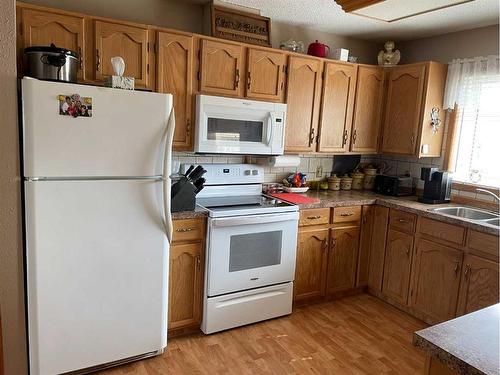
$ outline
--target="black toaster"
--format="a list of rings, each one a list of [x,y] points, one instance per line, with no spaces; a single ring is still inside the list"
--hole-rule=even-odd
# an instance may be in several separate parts
[[[409,176],[378,175],[377,175],[375,179],[374,191],[381,194],[393,196],[409,196],[415,193],[413,178]]]

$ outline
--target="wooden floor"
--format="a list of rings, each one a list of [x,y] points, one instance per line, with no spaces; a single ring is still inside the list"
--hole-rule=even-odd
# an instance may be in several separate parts
[[[165,353],[161,356],[137,362],[101,372],[107,375],[139,374],[143,375],[164,374],[420,374],[424,365],[424,355],[411,345],[412,333],[416,330],[426,327],[424,323],[367,294],[362,294],[336,301],[297,308],[292,315],[207,336],[198,334],[170,339]]]

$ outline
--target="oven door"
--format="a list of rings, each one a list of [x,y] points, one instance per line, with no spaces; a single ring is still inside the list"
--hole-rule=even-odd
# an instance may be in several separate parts
[[[298,212],[281,213],[209,219],[209,228],[207,276],[207,297],[292,281],[294,280],[298,223]]]

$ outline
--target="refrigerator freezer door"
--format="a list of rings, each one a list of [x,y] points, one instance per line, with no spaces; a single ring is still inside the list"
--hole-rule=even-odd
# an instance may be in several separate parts
[[[166,345],[168,258],[168,246],[161,208],[161,181],[149,180],[107,181],[47,181],[25,182],[27,241],[27,269],[29,348],[31,374],[56,374],[94,366],[160,350]]]
[[[84,85],[42,81],[26,78],[22,82],[22,94],[24,157],[24,176],[29,177],[78,177],[101,176],[146,176],[162,174],[163,147],[165,143],[167,124],[172,106],[172,95],[155,93],[123,90]],[[92,99],[92,117],[73,117],[59,114],[59,96],[70,96],[75,94]]]

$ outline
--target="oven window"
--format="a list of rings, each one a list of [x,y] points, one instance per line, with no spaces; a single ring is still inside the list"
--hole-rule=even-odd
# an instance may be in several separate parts
[[[239,142],[257,142],[261,144],[264,125],[264,123],[260,121],[249,121],[228,119],[208,118],[208,132],[207,136],[208,140],[215,140]]]
[[[231,236],[230,245],[229,272],[234,272],[244,270],[276,265],[280,264],[281,256],[283,230],[273,231]]]

